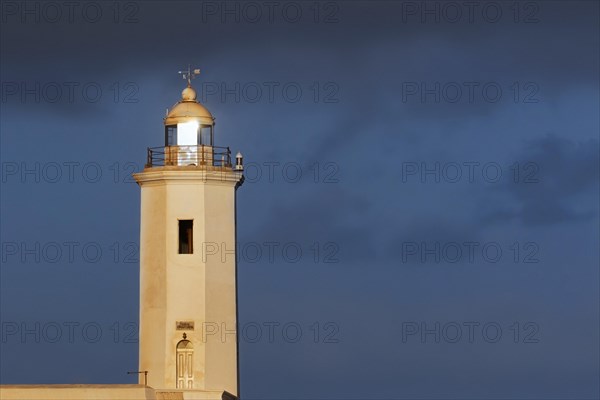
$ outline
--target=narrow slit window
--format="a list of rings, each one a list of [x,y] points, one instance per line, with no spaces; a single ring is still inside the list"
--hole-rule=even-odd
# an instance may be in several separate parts
[[[179,254],[193,254],[193,220],[179,220]]]

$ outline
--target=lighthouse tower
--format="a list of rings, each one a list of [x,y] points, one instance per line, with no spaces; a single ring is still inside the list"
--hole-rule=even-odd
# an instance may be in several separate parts
[[[134,175],[141,189],[139,371],[147,371],[147,384],[160,392],[173,392],[173,398],[220,398],[224,391],[238,396],[237,353],[236,257],[235,252],[236,228],[236,189],[243,183],[242,158],[238,152],[233,163],[229,148],[214,146],[215,121],[210,112],[197,101],[197,95],[190,81],[200,70],[180,71],[187,83],[180,100],[168,111],[164,120],[165,146],[148,148],[147,163],[143,171]],[[143,373],[139,383],[145,383]]]

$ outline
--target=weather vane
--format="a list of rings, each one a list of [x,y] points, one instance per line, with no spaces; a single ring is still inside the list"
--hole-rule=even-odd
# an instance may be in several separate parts
[[[200,69],[196,69],[192,70],[190,65],[188,63],[188,66],[187,70],[179,71],[177,73],[182,74],[182,78],[187,80],[188,84],[188,87],[191,86],[191,80],[200,74]]]

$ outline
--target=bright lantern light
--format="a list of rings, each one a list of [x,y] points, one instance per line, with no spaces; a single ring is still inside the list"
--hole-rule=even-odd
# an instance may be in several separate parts
[[[198,121],[191,121],[183,123],[177,123],[177,145],[197,145],[197,134],[199,126]]]

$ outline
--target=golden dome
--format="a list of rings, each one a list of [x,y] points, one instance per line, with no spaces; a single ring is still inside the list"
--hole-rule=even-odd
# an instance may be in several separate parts
[[[174,125],[181,122],[198,121],[202,125],[214,125],[214,118],[212,115],[204,106],[197,102],[195,90],[190,85],[182,91],[182,99],[171,108],[164,120],[164,125]]]

